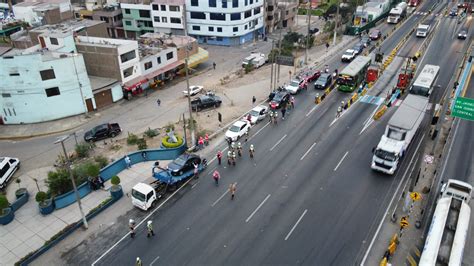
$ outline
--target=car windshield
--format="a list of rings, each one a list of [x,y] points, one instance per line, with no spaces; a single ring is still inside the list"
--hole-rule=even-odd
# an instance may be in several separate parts
[[[316,83],[321,84],[325,84],[327,79],[327,76],[321,76],[317,81]]]
[[[347,51],[343,53],[345,54],[343,55],[352,56],[353,52],[354,51]]]
[[[239,127],[235,125],[234,125],[228,129],[230,130],[228,131],[235,132],[239,132],[240,131],[240,127]]]
[[[275,101],[279,101],[283,98],[283,94],[276,94],[273,99]]]
[[[295,80],[292,80],[289,85],[293,87],[295,87],[299,86],[299,82]]]
[[[425,29],[418,29],[418,32],[422,33],[426,33],[428,31]]]
[[[380,149],[376,149],[375,154],[377,157],[391,162],[395,161],[397,157],[396,156],[393,152],[388,152]]]
[[[176,158],[173,162],[174,163],[180,166],[182,166],[187,162],[181,157]]]
[[[142,193],[138,191],[137,191],[134,189],[132,189],[132,197],[139,200],[140,201],[145,202],[146,200],[146,196]]]
[[[250,115],[253,116],[259,116],[259,111],[253,110],[251,112],[250,110]]]

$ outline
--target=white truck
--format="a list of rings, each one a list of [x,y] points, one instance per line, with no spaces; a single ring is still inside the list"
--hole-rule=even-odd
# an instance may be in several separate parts
[[[251,53],[250,56],[247,57],[243,60],[242,65],[243,68],[250,64],[253,65],[254,68],[258,68],[262,66],[266,63],[266,59],[265,54],[261,53]]]
[[[378,171],[388,174],[393,175],[397,168],[400,160],[403,156],[419,127],[425,115],[425,111],[428,104],[428,98],[422,96],[409,94],[405,99],[389,121],[384,134],[377,146],[373,150],[374,154],[372,159],[371,168]]]
[[[470,209],[469,202],[471,198],[472,190],[472,186],[467,183],[453,179],[449,179],[442,187],[441,192],[441,196],[438,201],[433,216],[421,256],[420,261],[418,265],[423,266],[440,265],[461,266],[465,244],[468,233],[470,218]]]
[[[424,38],[428,35],[431,28],[432,27],[428,24],[426,24],[420,23],[417,28],[416,32],[416,36],[418,37],[422,37]]]
[[[403,2],[402,2],[398,4],[397,5],[397,6],[391,9],[388,16],[387,21],[387,23],[392,24],[396,24],[400,22],[402,18],[406,17],[407,5],[408,7],[407,3]]]

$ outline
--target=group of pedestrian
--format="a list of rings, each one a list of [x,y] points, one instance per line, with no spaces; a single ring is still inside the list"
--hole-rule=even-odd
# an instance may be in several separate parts
[[[209,136],[207,132],[204,136],[203,138],[203,136],[199,136],[198,140],[197,141],[197,145],[200,150],[202,149],[209,144]]]

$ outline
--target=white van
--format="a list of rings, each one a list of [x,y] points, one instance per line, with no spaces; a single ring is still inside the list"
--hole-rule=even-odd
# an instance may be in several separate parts
[[[19,168],[20,167],[20,163],[19,159],[15,158],[5,157],[0,157],[0,189],[6,187],[8,181]]]

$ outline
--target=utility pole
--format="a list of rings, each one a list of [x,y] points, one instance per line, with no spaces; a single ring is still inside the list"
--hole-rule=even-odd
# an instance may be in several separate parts
[[[188,67],[189,53],[189,45],[188,41],[189,41],[188,37],[187,22],[186,5],[183,5],[183,14],[184,31],[184,35],[186,39],[185,54],[185,75],[187,90],[188,105],[189,113],[189,120],[190,120],[189,124],[191,136],[191,147],[195,147],[194,146],[196,142],[195,133],[195,127],[192,113],[191,100],[191,95],[189,81],[189,71]]]
[[[308,6],[307,10],[308,16],[307,35],[306,40],[305,59],[305,64],[308,65],[308,51],[310,35],[311,13],[311,1],[308,1]]]
[[[275,54],[273,51],[274,49],[274,40],[272,40],[272,45],[271,52],[270,52],[272,56],[271,61],[271,72],[270,87],[270,91],[271,93],[273,89],[274,75],[273,76],[274,69],[274,64],[276,55]]]
[[[77,188],[71,169],[71,163],[67,154],[67,152],[64,143],[70,136],[71,135],[67,135],[60,138],[56,141],[54,142],[55,144],[60,143],[62,147],[64,154],[66,162],[65,165],[66,167],[72,183],[73,184],[73,188],[78,205],[85,229],[88,229],[88,223],[85,215],[82,208],[81,199],[79,194]]]
[[[279,25],[280,29],[279,36],[279,41],[278,45],[279,45],[278,49],[279,49],[278,53],[279,57],[281,55],[282,33],[282,12],[280,9],[280,18]],[[277,74],[276,87],[279,83],[280,71],[280,65],[278,62],[277,69]]]
[[[340,5],[339,1],[335,4],[337,4],[337,9],[335,21],[334,33],[333,40],[333,46],[336,45],[337,30],[338,28],[339,12]]]

